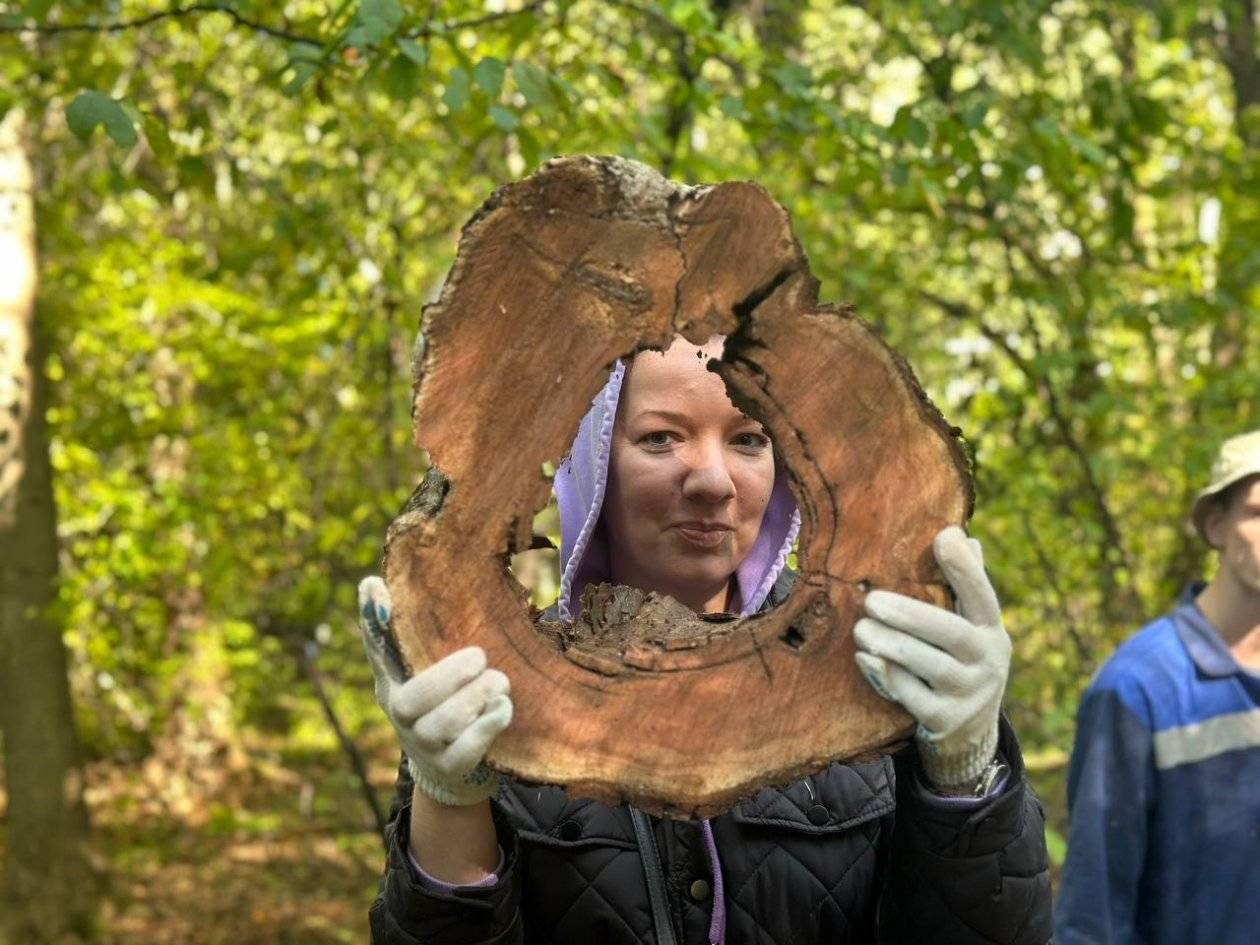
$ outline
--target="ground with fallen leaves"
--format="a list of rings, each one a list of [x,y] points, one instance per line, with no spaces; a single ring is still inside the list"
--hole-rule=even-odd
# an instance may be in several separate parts
[[[385,856],[361,788],[336,750],[298,754],[253,744],[236,750],[229,765],[220,758],[205,758],[200,765],[171,765],[155,757],[137,765],[98,762],[90,766],[88,798],[92,820],[92,859],[102,883],[99,941],[104,945],[330,945],[368,941],[367,914]],[[371,777],[381,804],[387,807],[395,769],[387,762],[395,748],[374,745]],[[3,833],[0,829],[0,859],[3,854]]]

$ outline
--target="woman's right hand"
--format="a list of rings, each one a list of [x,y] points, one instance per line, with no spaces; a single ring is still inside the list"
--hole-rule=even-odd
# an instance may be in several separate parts
[[[468,647],[455,651],[409,679],[399,661],[389,628],[391,610],[389,593],[382,578],[372,576],[359,584],[359,613],[366,653],[374,674],[376,700],[393,725],[406,755],[417,790],[439,803],[456,806],[476,804],[494,794],[498,776],[485,765],[484,758],[493,740],[511,721],[513,708],[508,678],[500,671],[487,668],[485,653],[480,647]]]

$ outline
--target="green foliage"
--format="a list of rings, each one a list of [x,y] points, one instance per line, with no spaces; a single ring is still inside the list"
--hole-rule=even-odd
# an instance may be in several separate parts
[[[769,4],[543,2],[522,13],[488,14],[482,3],[443,4],[439,21],[423,6],[388,0],[327,4],[290,3],[280,38],[211,12],[117,33],[60,33],[25,41],[0,33],[0,86],[43,124],[37,142],[44,320],[55,335],[56,447],[67,625],[83,715],[99,752],[140,749],[179,705],[192,660],[211,659],[240,724],[296,725],[290,641],[332,627],[324,662],[375,718],[353,626],[353,582],[373,568],[385,526],[423,470],[408,438],[409,352],[423,304],[439,285],[464,219],[499,185],[558,153],[605,152],[638,157],[690,182],[755,178],[789,209],[827,299],[852,301],[912,363],[936,402],[975,447],[979,496],[973,529],[984,541],[1016,644],[1009,704],[1030,754],[1061,766],[1080,688],[1113,647],[1205,569],[1204,551],[1181,524],[1217,441],[1259,423],[1255,376],[1260,275],[1260,154],[1222,41],[1227,4],[1088,2],[1002,4],[991,0]],[[100,19],[94,4],[68,2],[9,11],[39,22]],[[282,30],[273,6],[235,4],[243,19]],[[152,6],[126,1],[111,15],[127,20]],[[120,148],[89,136],[99,124]]]
[[[122,104],[96,91],[84,91],[79,94],[66,110],[66,122],[71,131],[82,139],[88,139],[98,125],[104,128],[111,139],[123,147],[130,148],[137,142],[138,137],[132,117]]]

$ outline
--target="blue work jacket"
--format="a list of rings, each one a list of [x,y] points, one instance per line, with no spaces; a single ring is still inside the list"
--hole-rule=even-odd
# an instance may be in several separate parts
[[[1081,704],[1068,781],[1070,834],[1056,914],[1056,945],[1258,945],[1260,939],[1260,789],[1260,675],[1242,667],[1196,605],[1190,587],[1175,610],[1141,630],[1119,648],[1088,687]]]

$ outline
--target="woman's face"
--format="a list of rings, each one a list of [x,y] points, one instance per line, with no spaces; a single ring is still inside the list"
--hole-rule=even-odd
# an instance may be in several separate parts
[[[645,351],[636,356],[623,384],[612,439],[609,475],[603,509],[613,579],[618,583],[667,594],[699,612],[726,610],[730,579],[755,542],[774,483],[775,471],[772,447],[760,424],[743,415],[730,401],[721,378],[705,368],[709,359],[721,357],[721,341],[716,339],[700,348],[680,338],[664,353]]]

